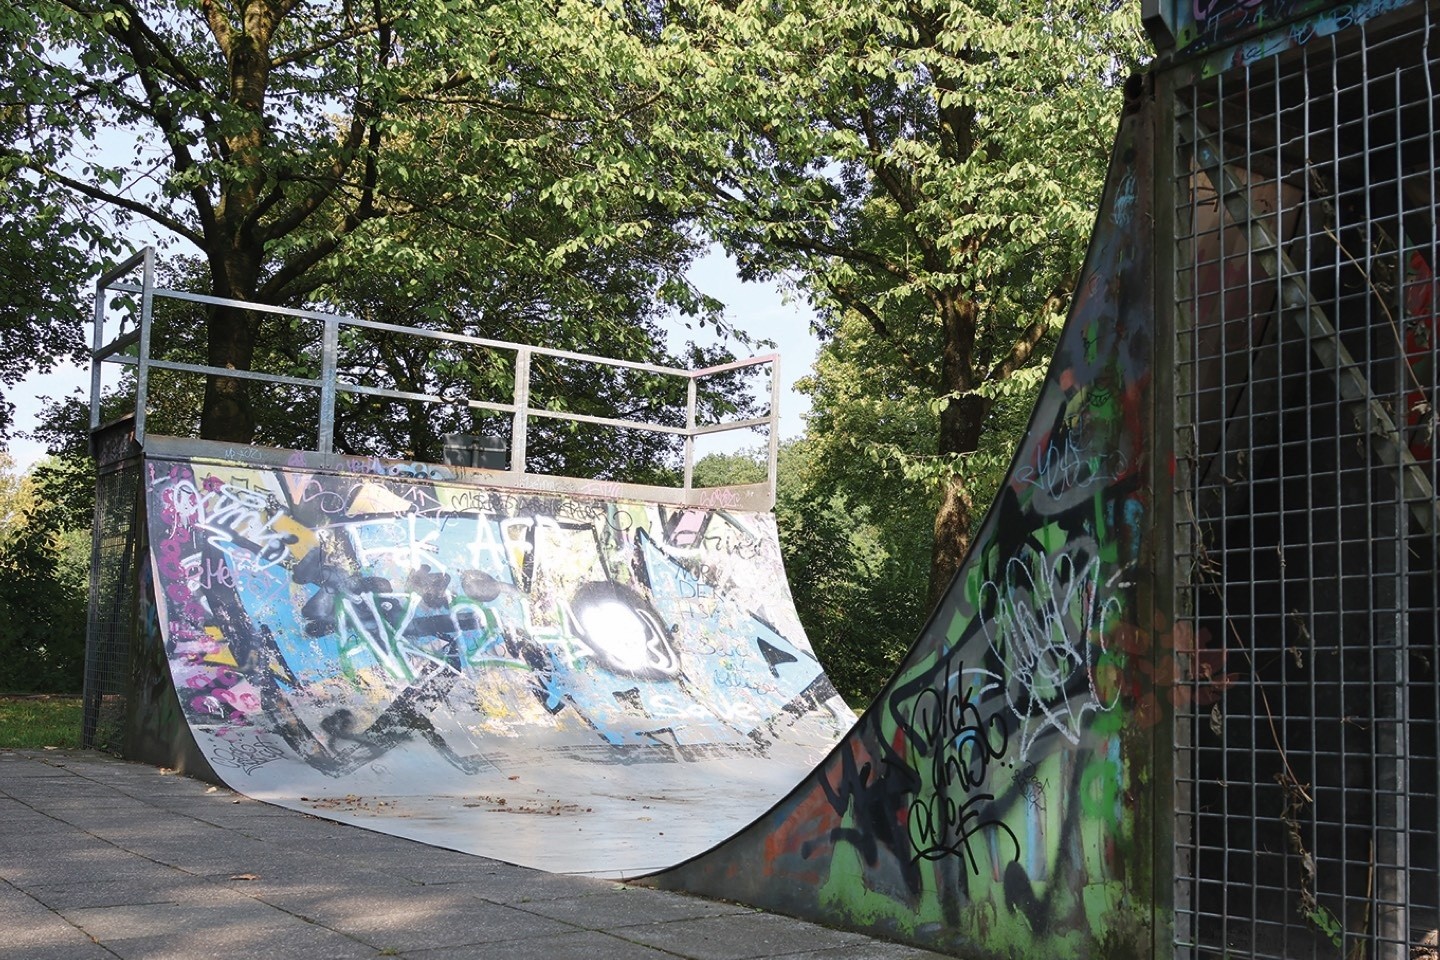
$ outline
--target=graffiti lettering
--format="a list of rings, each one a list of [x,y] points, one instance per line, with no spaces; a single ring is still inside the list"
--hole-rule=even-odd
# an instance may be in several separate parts
[[[180,562],[183,568],[187,587],[192,593],[210,589],[215,586],[234,587],[236,583],[235,571],[223,557],[204,557],[199,553],[183,558]]]
[[[276,744],[270,742],[263,737],[259,737],[247,742],[227,742],[215,748],[209,757],[211,763],[223,767],[241,770],[247,774],[252,774],[257,769],[284,756],[284,751]]]
[[[649,704],[650,711],[655,717],[663,719],[695,719],[702,720],[717,718],[725,722],[747,724],[757,724],[764,719],[755,703],[747,700],[694,702],[684,702],[671,695],[661,694],[654,697]]]
[[[1103,699],[1096,685],[1095,661],[1104,648],[1104,637],[1117,620],[1121,609],[1119,600],[1101,584],[1097,545],[1087,537],[1076,537],[1062,551],[1049,556],[1029,548],[1005,562],[1002,579],[982,584],[982,598],[993,613],[981,622],[992,652],[1002,665],[1006,701],[1021,724],[1019,755],[1025,757],[1036,738],[1047,729],[1059,733],[1073,744],[1079,741],[1082,719],[1089,713],[1113,708],[1116,694]]]
[[[201,494],[190,480],[182,480],[167,488],[165,503],[167,513],[171,520],[170,534],[173,536],[192,526],[210,533],[209,542],[224,553],[254,556],[257,567],[263,568],[278,564],[288,553],[288,547],[298,541],[296,536],[272,529],[283,513],[265,517],[273,502],[267,497],[218,482],[207,482],[205,492]]]
[[[908,684],[898,692],[889,709],[897,716],[909,750],[907,762],[913,772],[906,818],[912,858],[917,861],[963,856],[972,873],[979,872],[979,863],[970,847],[973,838],[985,831],[1008,836],[1019,857],[1019,841],[994,811],[995,794],[982,789],[988,782],[992,763],[1006,756],[1010,736],[1002,713],[984,709],[983,702],[999,687],[986,670],[968,668],[958,660],[950,670],[938,670],[926,685]]]
[[[1110,450],[1103,455],[1090,452],[1080,431],[1065,429],[1062,436],[1040,446],[1031,462],[1017,464],[1013,474],[1013,482],[1018,488],[1027,487],[1035,490],[1051,502],[1033,505],[1039,512],[1048,514],[1071,507],[1089,497],[1094,487],[1111,484],[1128,467],[1124,451]]]

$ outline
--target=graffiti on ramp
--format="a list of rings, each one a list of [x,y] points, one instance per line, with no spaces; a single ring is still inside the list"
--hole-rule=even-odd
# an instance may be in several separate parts
[[[715,842],[773,803],[829,750],[854,720],[821,669],[797,621],[782,568],[772,515],[508,491],[447,479],[444,468],[416,469],[430,476],[396,476],[392,470],[335,472],[153,457],[146,461],[146,500],[156,618],[183,717],[210,766],[231,785],[255,796],[449,846],[554,869],[621,874],[673,862]],[[512,846],[472,823],[488,812],[514,816],[523,810],[574,821],[576,838],[557,846],[553,822],[543,839],[523,836]],[[617,803],[640,833],[626,840],[612,821]],[[665,827],[673,803],[695,824]]]

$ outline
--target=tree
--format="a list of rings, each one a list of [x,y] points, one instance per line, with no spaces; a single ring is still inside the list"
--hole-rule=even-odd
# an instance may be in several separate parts
[[[420,291],[457,272],[500,274],[517,264],[552,285],[582,287],[583,262],[596,253],[645,240],[648,255],[610,265],[648,280],[654,295],[695,308],[681,273],[694,248],[643,170],[651,167],[647,139],[656,115],[648,13],[578,0],[472,3],[267,0],[0,0],[1,18],[38,82],[18,92],[3,163],[29,189],[28,203],[65,195],[123,218],[136,217],[202,251],[209,294],[249,303],[290,304],[315,295],[339,276],[390,275]],[[269,321],[256,311],[220,306],[205,317],[207,363],[220,368],[251,369]],[[206,384],[199,430],[208,438],[249,441],[257,425],[246,380],[219,376]],[[591,346],[633,338],[625,319],[596,309],[588,315]],[[119,157],[103,148],[118,136],[135,145]]]
[[[694,487],[714,487],[719,486],[764,483],[767,478],[767,469],[759,453],[755,451],[742,451],[728,454],[709,454],[699,459],[695,465],[693,473]]]
[[[78,307],[77,283],[89,270],[93,250],[101,260],[118,249],[100,225],[83,217],[73,197],[30,170],[28,144],[37,126],[71,129],[68,96],[41,67],[33,39],[39,32],[37,12],[32,5],[0,2],[0,441],[9,435],[12,406],[2,397],[33,369],[47,372],[58,358],[81,359],[85,341],[82,334],[84,311]],[[54,25],[57,36],[70,35],[64,23]],[[79,70],[72,70],[72,78],[79,82]]]
[[[1144,44],[1133,5],[1104,0],[793,0],[709,4],[686,5],[689,41],[703,52],[690,108],[734,132],[724,148],[703,155],[710,180],[709,220],[749,276],[794,275],[818,310],[829,336],[851,335],[863,324],[872,387],[888,403],[895,389],[910,390],[933,407],[933,442],[878,448],[856,433],[877,461],[897,460],[912,476],[927,475],[940,494],[932,541],[930,596],[938,599],[965,554],[977,513],[974,478],[1001,399],[1038,383],[1037,366],[1047,353],[1068,301],[1094,215],[1120,102],[1115,87],[1139,60]]]
[[[776,510],[783,554],[797,610],[820,659],[837,689],[856,710],[868,705],[908,649],[925,614],[926,533],[933,522],[933,500],[889,499],[897,487],[892,478],[875,472],[850,473],[826,455],[831,452],[817,431],[782,447]]]
[[[75,489],[94,484],[87,462],[50,458],[19,478],[12,473],[12,463],[7,456],[0,470],[0,692],[79,692],[83,678],[90,541],[87,516],[72,507]]]

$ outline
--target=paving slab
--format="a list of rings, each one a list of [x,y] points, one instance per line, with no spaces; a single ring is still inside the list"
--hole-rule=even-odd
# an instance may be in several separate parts
[[[187,931],[105,942],[112,956],[127,960],[369,960],[376,957],[397,955],[383,954],[372,947],[326,929],[301,923],[292,927],[253,932],[245,929]]]
[[[88,908],[126,906],[213,900],[216,895],[215,885],[182,875],[164,874],[142,880],[98,880],[82,879],[77,882],[31,886],[25,892],[51,910],[61,913]]]
[[[829,929],[805,922],[755,911],[749,914],[698,919],[691,921],[627,927],[615,934],[626,939],[699,960],[745,960],[849,946],[867,938],[859,934]]]
[[[329,899],[301,910],[302,915],[314,923],[382,949],[399,952],[495,943],[511,944],[525,939],[574,931],[576,927],[509,907],[484,902],[455,891],[421,890],[403,897],[382,899],[359,895]]]
[[[207,937],[234,930],[249,930],[258,936],[270,931],[294,927],[304,922],[295,917],[248,898],[239,897],[223,902],[158,902],[65,910],[60,916],[102,944],[127,939],[153,937],[157,929],[172,931],[203,931]]]
[[[58,942],[35,945],[18,946],[10,943],[0,945],[0,960],[115,960],[115,953],[98,944],[83,938],[77,930],[74,936],[82,938],[73,942],[63,943]]]
[[[596,931],[575,931],[570,933],[532,938],[510,943],[496,943],[404,953],[406,960],[601,960],[675,960],[675,955]]]
[[[88,752],[0,752],[0,960],[370,960],[379,956],[415,960],[676,960],[933,960],[934,954],[755,910],[750,907],[575,875],[561,875],[434,847],[258,803],[211,785]]]
[[[754,913],[754,909],[746,906],[662,891],[626,887],[604,894],[556,899],[534,899],[515,902],[515,906],[528,912],[595,930],[614,931],[629,927],[741,914]]]

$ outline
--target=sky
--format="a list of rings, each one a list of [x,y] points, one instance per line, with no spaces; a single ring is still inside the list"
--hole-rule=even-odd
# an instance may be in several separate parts
[[[743,283],[737,277],[735,263],[715,247],[692,266],[689,276],[702,292],[727,304],[726,320],[753,338],[774,340],[777,346],[756,352],[781,354],[781,438],[797,437],[804,431],[804,417],[809,408],[808,398],[793,391],[794,381],[810,373],[820,344],[811,329],[813,313],[801,299],[788,297],[773,283]],[[7,449],[21,472],[46,454],[43,445],[22,435],[35,426],[43,397],[88,396],[89,370],[67,366],[48,375],[32,374],[6,394],[14,406],[14,432]],[[738,431],[704,439],[697,443],[697,456],[763,446],[764,437],[753,431]],[[688,338],[709,344],[708,331],[687,330],[678,319],[670,323],[671,347],[681,347]]]
[[[756,339],[774,340],[775,346],[756,349],[756,354],[779,353],[782,387],[780,406],[782,440],[797,437],[804,432],[804,418],[810,407],[809,398],[793,390],[795,381],[810,374],[819,349],[819,342],[812,330],[814,313],[800,297],[786,294],[774,283],[749,283],[738,280],[736,264],[717,247],[712,247],[709,253],[694,263],[688,274],[693,284],[702,292],[726,303],[725,321]],[[697,456],[762,446],[766,439],[756,431],[737,431],[697,440]],[[681,346],[687,338],[703,341],[694,330],[686,330],[676,322],[671,325],[671,347]]]

